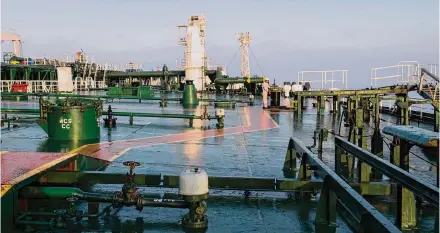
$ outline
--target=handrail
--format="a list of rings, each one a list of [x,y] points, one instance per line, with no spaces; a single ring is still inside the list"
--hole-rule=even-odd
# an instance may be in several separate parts
[[[401,232],[392,222],[385,217],[347,183],[313,153],[298,139],[293,137],[292,139],[293,143],[293,148],[297,154],[304,158],[313,170],[317,171],[317,174],[328,183],[327,187],[336,194],[335,195],[341,199],[351,207],[350,212],[356,215],[356,218],[362,223],[368,217],[368,224],[372,224],[371,229],[379,229],[384,230],[381,232]]]
[[[423,73],[426,74],[436,81],[439,82],[439,78],[435,75],[430,72],[426,69],[425,68],[421,68],[422,75]]]
[[[352,155],[358,158],[373,168],[382,173],[399,184],[403,186],[434,206],[439,210],[439,190],[432,185],[427,184],[408,172],[380,158],[364,149],[361,148],[351,143],[343,138],[339,136],[335,136],[335,144],[339,147],[348,152]]]

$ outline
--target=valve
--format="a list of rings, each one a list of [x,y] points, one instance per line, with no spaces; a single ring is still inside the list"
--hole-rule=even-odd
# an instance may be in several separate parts
[[[122,196],[124,200],[125,203],[130,203],[134,201],[138,202],[137,201],[138,197],[136,192],[137,188],[137,186],[134,180],[135,180],[135,177],[134,168],[141,165],[140,164],[139,162],[131,161],[126,161],[122,163],[130,168],[130,171],[126,173],[126,183],[123,185],[122,190]]]
[[[210,120],[210,115],[208,113],[208,105],[204,105],[203,108],[203,112],[200,117],[201,120]]]
[[[107,114],[107,118],[104,119],[104,124],[105,122],[104,126],[107,127],[114,127],[116,126],[116,122],[117,118],[114,118],[112,114],[113,111],[112,110],[111,105],[108,106]]]
[[[165,99],[165,95],[162,95],[162,98],[160,102],[159,101],[160,107],[166,107],[167,105],[167,101]]]
[[[78,211],[77,212],[75,202],[79,199],[76,197],[70,197],[65,199],[69,202],[68,209],[67,207],[66,212],[67,216],[71,217],[75,217],[76,221],[81,221],[83,215],[82,211]]]

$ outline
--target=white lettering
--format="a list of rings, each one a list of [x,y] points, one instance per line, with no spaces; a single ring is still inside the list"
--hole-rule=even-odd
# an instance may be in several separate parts
[[[71,124],[70,126],[71,122],[72,124],[72,119],[68,118],[70,119],[64,118],[65,119],[61,118],[60,117],[59,123],[61,124],[61,128],[66,129],[70,129]]]

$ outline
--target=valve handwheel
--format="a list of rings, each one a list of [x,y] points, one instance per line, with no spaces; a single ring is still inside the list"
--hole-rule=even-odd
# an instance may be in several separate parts
[[[123,165],[131,167],[133,167],[133,168],[137,166],[140,166],[140,163],[135,161],[127,161],[123,162]]]
[[[132,173],[132,171],[133,171],[135,167],[140,166],[140,163],[135,161],[127,161],[123,162],[123,165],[130,167],[130,173]]]

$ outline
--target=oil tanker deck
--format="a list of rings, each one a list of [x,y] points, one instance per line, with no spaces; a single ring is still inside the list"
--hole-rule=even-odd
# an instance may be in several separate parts
[[[331,88],[317,88],[310,85],[311,81],[299,76],[296,83],[270,84],[270,107],[262,109],[261,84],[266,77],[251,77],[247,74],[234,78],[225,75],[222,69],[170,70],[165,65],[161,70],[145,72],[141,70],[101,72],[98,64],[92,65],[78,61],[71,65],[53,65],[54,70],[36,69],[23,74],[24,82],[15,82],[17,73],[9,72],[14,78],[2,82],[1,105],[1,232],[378,232],[438,232],[439,218],[439,185],[438,168],[439,131],[438,73],[420,65],[406,64],[414,69],[408,82],[356,90],[345,88]],[[31,78],[39,72],[48,72],[49,77],[53,71],[57,78],[56,91],[48,84]],[[212,85],[190,77],[200,71],[212,80]],[[72,83],[64,82],[66,71],[71,78],[73,71],[84,78]],[[419,105],[432,107],[430,113],[414,110]],[[249,34],[242,34],[240,43],[249,42]],[[18,70],[29,64],[3,66]],[[96,77],[102,76],[102,81],[95,78],[87,70],[96,70]],[[372,83],[384,78],[371,76]],[[190,20],[197,22],[203,19],[193,16]],[[59,89],[75,89],[65,94]],[[418,99],[411,97],[412,93],[419,95]],[[348,82],[343,75],[342,84]]]

